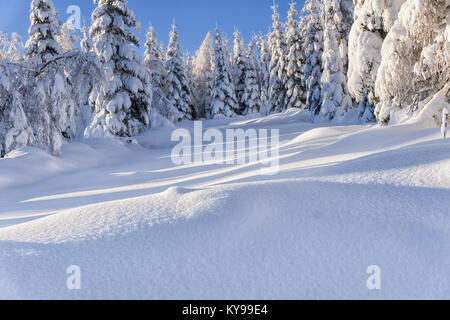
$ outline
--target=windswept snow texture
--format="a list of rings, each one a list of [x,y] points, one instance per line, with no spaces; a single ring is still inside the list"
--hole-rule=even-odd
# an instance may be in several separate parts
[[[237,166],[205,165],[174,166],[170,159],[170,131],[152,130],[138,138],[140,144],[124,145],[109,140],[83,140],[63,147],[63,157],[58,159],[31,148],[23,149],[0,161],[0,299],[112,299],[116,298],[139,299],[341,299],[382,299],[450,298],[450,142],[442,139],[438,128],[431,129],[414,124],[401,124],[389,127],[365,126],[320,127],[299,121],[301,113],[291,111],[263,118],[250,117],[231,120],[213,120],[204,122],[204,128],[280,128],[280,172],[273,176],[261,176],[259,163]],[[372,265],[381,266],[382,289],[377,291],[368,290],[366,269]],[[68,291],[66,270],[71,264],[81,267],[81,290]],[[192,121],[181,125],[193,130]]]

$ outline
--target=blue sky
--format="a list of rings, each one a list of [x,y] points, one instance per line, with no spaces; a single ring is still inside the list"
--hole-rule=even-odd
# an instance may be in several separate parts
[[[179,28],[180,40],[184,50],[193,53],[200,45],[207,32],[213,30],[217,21],[220,28],[231,36],[237,25],[248,42],[253,32],[266,31],[271,22],[271,7],[273,0],[145,0],[129,0],[129,5],[134,11],[142,26],[141,37],[144,42],[145,30],[151,20],[158,33],[158,39],[167,45],[171,25],[174,17]],[[10,33],[17,32],[23,35],[26,41],[29,24],[29,0],[0,0],[0,30]],[[67,7],[71,5],[78,5],[87,24],[90,24],[90,18],[94,5],[92,0],[53,0],[59,13],[60,20],[66,21],[69,16],[66,12]],[[286,18],[290,0],[277,0],[283,20]],[[303,6],[304,0],[297,0],[298,12]]]

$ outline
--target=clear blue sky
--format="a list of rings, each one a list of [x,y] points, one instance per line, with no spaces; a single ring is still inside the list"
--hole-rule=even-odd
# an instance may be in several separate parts
[[[214,30],[216,24],[231,37],[235,26],[238,26],[244,37],[248,42],[253,32],[266,31],[271,22],[271,8],[273,0],[147,0],[129,0],[129,5],[134,11],[142,26],[141,37],[141,48],[143,44],[145,32],[150,20],[158,31],[158,39],[167,45],[171,23],[175,17],[180,33],[180,40],[184,50],[193,53],[200,46],[201,42],[208,31]],[[25,41],[27,38],[27,32],[29,25],[29,8],[30,0],[0,0],[0,30],[10,33],[17,32],[23,35]],[[67,7],[71,5],[79,5],[88,25],[90,24],[92,11],[94,7],[93,0],[54,0],[61,21],[66,21],[69,16],[66,12]],[[281,16],[285,21],[290,0],[277,0]],[[297,8],[300,13],[305,0],[297,0]]]

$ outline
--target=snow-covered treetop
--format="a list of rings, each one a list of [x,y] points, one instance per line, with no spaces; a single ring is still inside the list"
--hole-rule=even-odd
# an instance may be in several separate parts
[[[75,48],[76,43],[79,39],[79,37],[75,35],[75,31],[76,31],[75,27],[72,23],[71,21],[68,21],[62,25],[60,29],[60,31],[56,38],[56,39],[58,43],[65,52],[70,52],[74,50]]]
[[[244,41],[238,28],[236,26],[234,34],[234,58],[236,59],[240,59],[241,57],[241,55],[244,51],[245,46]]]
[[[83,38],[80,43],[81,46],[85,52],[91,52],[93,48],[93,43],[89,33],[89,29],[86,25],[85,21],[83,21],[83,25],[82,30],[81,30],[83,34]]]
[[[179,42],[179,34],[177,30],[177,26],[174,21],[170,34],[170,38],[167,52],[166,57],[167,60],[175,58],[180,58],[181,60],[183,56],[184,57],[181,46]]]
[[[31,2],[30,17],[31,25],[29,29],[29,39],[26,44],[25,49],[25,56],[27,60],[35,59],[35,62],[39,64],[47,62],[54,56],[61,54],[63,50],[56,40],[59,33],[60,26],[61,24],[57,17],[57,13],[52,0],[34,0]]]
[[[205,72],[212,73],[213,70],[214,58],[213,39],[209,31],[196,54],[194,62],[194,76],[198,77],[202,77]]]
[[[179,121],[187,119],[192,120],[193,109],[192,108],[192,98],[190,86],[190,82],[186,75],[185,66],[186,61],[179,41],[179,34],[177,30],[177,25],[173,22],[168,48],[166,55],[166,62],[167,76],[166,80],[167,84],[167,98],[170,104],[179,110]]]
[[[130,43],[139,47],[140,44],[139,39],[130,29],[140,29],[140,25],[136,19],[134,13],[127,5],[128,0],[94,0],[94,3],[98,4],[92,15],[92,19],[93,23],[90,30],[90,35],[95,44],[95,50],[102,62],[109,61],[116,52],[116,46],[121,45],[117,42],[119,40],[124,43]],[[119,55],[128,55],[127,58],[132,59],[133,57],[129,56],[130,51],[119,49]],[[115,34],[114,38],[116,41],[112,41],[111,34]]]
[[[227,41],[222,36],[220,29],[216,26],[215,34],[214,57],[215,55],[214,67],[214,77],[211,95],[211,104],[208,117],[213,118],[219,116],[232,117],[236,112],[239,106],[238,107],[234,84],[231,78],[232,77],[230,68],[229,49]]]
[[[146,49],[144,54],[145,58],[145,62],[147,63],[153,60],[163,61],[164,59],[163,53],[158,43],[157,36],[156,38],[157,34],[155,28],[150,24],[147,34],[147,40],[145,44],[145,49]]]
[[[298,25],[299,24],[297,19],[298,15],[298,11],[296,9],[296,5],[298,4],[292,1],[289,4],[290,8],[288,12],[288,21],[287,23],[288,31],[292,32],[297,31],[296,28]]]
[[[273,37],[281,37],[282,33],[282,29],[283,25],[280,20],[280,16],[278,12],[278,7],[279,7],[274,0],[272,8],[273,9],[273,13],[272,17],[273,21]]]

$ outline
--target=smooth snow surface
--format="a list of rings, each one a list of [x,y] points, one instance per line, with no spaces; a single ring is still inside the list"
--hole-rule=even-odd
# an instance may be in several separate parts
[[[21,149],[0,162],[0,298],[103,299],[121,298],[134,299],[303,299],[334,298],[381,299],[450,298],[450,142],[441,138],[439,128],[428,128],[414,123],[383,127],[365,125],[345,126],[315,125],[299,121],[301,114],[291,111],[263,118],[252,117],[230,120],[211,120],[203,123],[204,128],[280,128],[280,173],[274,176],[260,176],[260,165],[252,164],[238,166],[204,165],[174,166],[171,161],[170,130],[152,130],[138,138],[139,144],[124,145],[111,140],[83,140],[64,146],[61,158],[55,158],[33,148]],[[382,290],[368,291],[366,268],[377,264],[382,269]],[[66,288],[66,268],[77,264],[81,269],[81,290],[71,291]],[[193,122],[183,122],[183,127],[193,130]]]

